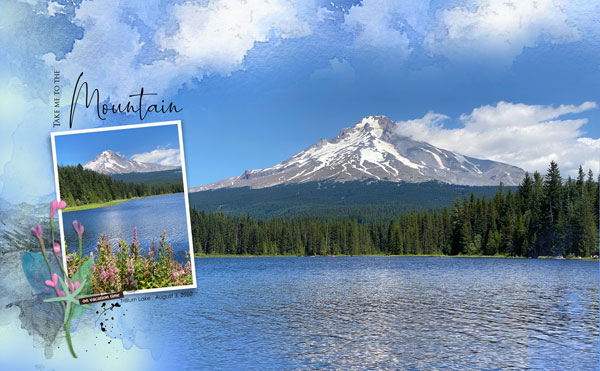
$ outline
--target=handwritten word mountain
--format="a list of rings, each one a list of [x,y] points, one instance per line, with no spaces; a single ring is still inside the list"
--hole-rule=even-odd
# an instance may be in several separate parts
[[[132,160],[120,155],[114,151],[106,150],[84,165],[84,168],[103,174],[123,174],[136,172],[137,173],[155,172],[168,170],[179,169],[179,167],[171,166],[166,166],[154,163],[148,163]]]
[[[282,184],[301,183],[327,180],[337,182],[372,179],[381,181],[404,182],[416,183],[434,181],[460,185],[498,185],[501,181],[506,185],[518,185],[524,176],[524,171],[520,168],[503,163],[465,156],[455,152],[439,148],[424,142],[416,141],[397,133],[397,124],[385,116],[371,116],[363,119],[352,127],[342,129],[337,136],[329,140],[321,139],[315,144],[274,166],[259,170],[247,170],[241,175],[191,189],[197,191],[234,187],[264,188]]]

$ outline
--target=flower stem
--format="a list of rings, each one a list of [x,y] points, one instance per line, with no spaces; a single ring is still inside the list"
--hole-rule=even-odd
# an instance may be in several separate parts
[[[73,311],[73,307],[70,312],[69,317],[67,323],[65,324],[65,328],[67,340],[70,351],[75,359],[77,356],[74,350],[72,343],[70,331],[70,324]],[[67,304],[71,306],[73,305],[71,304]]]
[[[68,277],[66,268],[63,267],[62,260],[61,262],[57,255],[56,260],[61,271],[66,280]],[[50,218],[50,229],[52,232],[52,243],[54,243],[54,219]],[[52,269],[50,269],[50,274],[52,274]],[[46,255],[44,252],[44,257],[45,259]],[[48,264],[48,268],[50,268],[50,264]],[[42,251],[44,250],[42,247]]]
[[[81,259],[82,255],[82,239],[80,235],[79,237],[79,259]]]
[[[50,272],[50,274],[51,276],[53,272],[48,259],[47,256],[46,252],[45,245],[42,239],[40,237],[39,241],[40,243],[43,256],[46,263]]]
[[[69,348],[74,358],[78,358],[76,354],[73,347],[70,334],[70,323],[72,314],[72,310],[69,316],[69,318],[65,326],[66,335]],[[44,242],[40,238],[40,243],[42,248],[42,252],[47,265],[51,274],[53,273],[49,262],[46,254]],[[62,262],[56,257],[61,271],[62,271],[63,275],[68,283],[68,277],[65,270],[62,265]],[[55,224],[53,219],[51,217],[50,221],[51,227],[51,233],[52,241],[54,244],[54,234]],[[61,302],[64,311],[66,310],[66,305],[71,305],[73,304],[66,304],[63,302]]]
[[[68,276],[65,270],[62,265],[62,262],[59,261],[59,266],[62,272],[64,277],[67,278],[68,278]],[[57,259],[58,261],[58,258]]]
[[[51,241],[53,244],[55,240],[54,235],[55,226],[54,219],[52,218],[50,218],[51,230]]]

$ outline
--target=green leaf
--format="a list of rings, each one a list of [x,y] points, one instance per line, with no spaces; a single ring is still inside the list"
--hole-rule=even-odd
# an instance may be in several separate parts
[[[60,297],[56,296],[58,297],[48,298],[50,299],[45,299],[44,302],[53,302],[62,301],[66,300],[62,297]]]
[[[65,294],[67,295],[63,297],[57,297],[44,300],[46,302],[50,302],[65,301],[65,314],[64,323],[66,324],[69,318],[69,315],[72,309],[71,304],[73,304],[74,308],[83,307],[75,297],[79,295],[86,283],[86,280],[84,279],[78,288],[74,292],[69,294],[67,287]],[[59,277],[61,284],[64,288],[66,285],[63,280]]]
[[[87,282],[86,287],[83,287],[82,294],[87,295],[92,294],[92,276],[94,264],[94,260],[90,257],[74,274],[72,278],[71,277],[71,282],[79,281],[83,283],[85,279]],[[83,285],[79,286],[82,287]]]
[[[84,288],[86,283],[86,279],[84,279],[81,283],[79,287],[78,288],[74,290],[73,295],[72,293],[73,297],[74,297],[80,294],[83,289]]]
[[[64,307],[66,308],[64,314],[64,323],[66,324],[69,318],[69,315],[71,311],[71,307],[72,308],[71,304],[67,302],[66,306]]]
[[[93,293],[92,283],[93,263],[94,262],[92,258],[89,258],[73,275],[71,279],[72,282],[80,281],[82,283],[80,286],[82,295],[78,298],[82,298]],[[90,310],[94,310],[93,306],[88,305],[84,306],[82,305],[77,305],[73,310],[72,318],[78,318],[84,313],[86,309]]]
[[[67,285],[63,279],[60,275],[58,275],[58,279],[62,287],[64,292],[67,293],[69,292],[68,286]]]

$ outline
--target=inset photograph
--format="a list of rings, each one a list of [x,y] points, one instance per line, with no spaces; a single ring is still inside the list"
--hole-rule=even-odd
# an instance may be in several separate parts
[[[120,292],[126,294],[173,289],[195,288],[196,284],[182,135],[180,121],[166,122],[51,133],[57,197],[68,205],[59,214],[62,244],[69,276],[85,265],[91,271],[94,294]]]

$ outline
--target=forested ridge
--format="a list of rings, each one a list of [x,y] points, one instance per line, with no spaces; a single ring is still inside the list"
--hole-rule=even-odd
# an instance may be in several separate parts
[[[323,219],[318,215],[299,218],[256,219],[250,216],[235,216],[191,210],[191,218],[194,248],[197,254],[301,255],[356,255],[385,254],[502,255],[528,257],[565,255],[570,256],[587,256],[598,254],[598,183],[590,170],[586,175],[580,167],[578,178],[562,181],[557,163],[551,162],[545,177],[536,172],[531,177],[528,173],[516,191],[506,189],[501,185],[493,198],[469,196],[457,199],[453,207],[439,211],[409,212],[398,218],[362,223],[356,219],[334,220]]]
[[[249,215],[257,219],[292,218],[317,218],[321,220],[349,219],[364,223],[394,219],[412,211],[420,212],[438,210],[452,205],[457,195],[468,197],[472,192],[477,197],[494,196],[499,186],[475,186],[455,185],[434,181],[419,183],[376,181],[371,179],[343,182],[323,181],[281,185],[265,188],[254,189],[246,187],[236,188],[224,188],[189,193],[190,205],[206,212],[218,212],[226,215],[243,216]],[[510,190],[517,187],[505,187]]]
[[[109,176],[85,169],[80,164],[76,166],[58,166],[60,193],[61,197],[66,201],[68,206],[76,206],[109,201],[129,199],[135,197],[140,197],[164,194],[184,192],[183,182],[168,184],[150,184],[127,182],[113,179]]]

